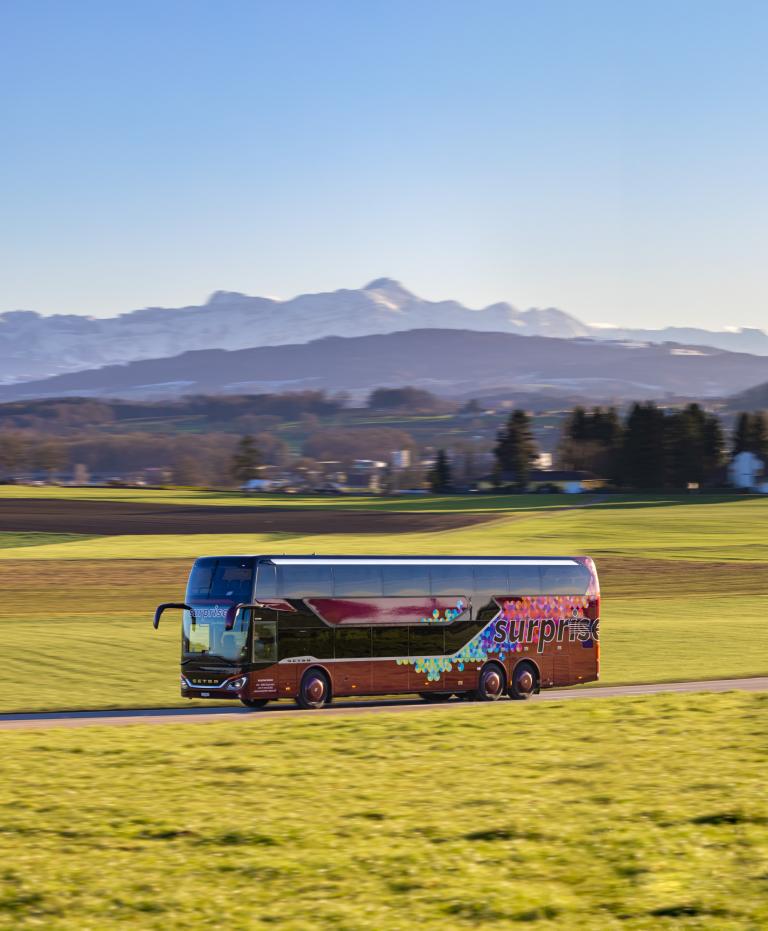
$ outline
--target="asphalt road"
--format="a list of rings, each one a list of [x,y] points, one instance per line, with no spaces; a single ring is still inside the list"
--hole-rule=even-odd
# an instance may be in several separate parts
[[[435,710],[446,705],[426,703],[417,698],[385,700],[340,701],[321,711],[298,710],[293,704],[274,704],[258,711],[253,711],[237,706],[152,709],[23,713],[0,714],[0,730],[33,729],[64,727],[111,726],[136,724],[201,723],[244,718],[261,723],[279,721],[287,717],[310,716],[315,719],[323,719],[330,716],[364,714],[387,711],[398,713]],[[664,693],[719,692],[737,690],[756,692],[768,691],[768,676],[762,677],[614,686],[584,689],[579,687],[547,690],[534,698],[533,702],[564,700],[602,699],[615,697]],[[483,703],[463,704],[463,707],[483,707]]]

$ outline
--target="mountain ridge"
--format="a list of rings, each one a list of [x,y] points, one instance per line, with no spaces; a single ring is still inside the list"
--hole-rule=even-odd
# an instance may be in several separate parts
[[[171,356],[110,365],[31,382],[0,386],[0,401],[73,396],[152,399],[193,394],[249,394],[311,389],[348,392],[362,399],[372,387],[413,385],[452,398],[504,387],[517,394],[544,392],[562,400],[575,396],[599,402],[620,402],[632,399],[721,398],[768,380],[768,357],[676,344],[652,345],[442,328],[426,328],[362,336],[325,336],[307,343],[229,350],[214,348],[193,350]]]
[[[571,339],[586,338],[602,341],[629,340],[660,344],[668,341],[768,356],[768,334],[754,327],[735,331],[709,331],[689,326],[658,329],[596,327],[583,323],[568,312],[552,307],[521,310],[507,302],[497,302],[476,310],[453,300],[429,301],[418,297],[393,278],[376,278],[362,288],[300,294],[287,300],[247,295],[236,291],[214,291],[204,304],[172,308],[149,307],[102,318],[66,314],[45,316],[34,311],[10,311],[0,314],[0,384],[10,384],[112,364],[166,356],[197,349],[219,348],[228,350],[305,343],[322,336],[363,336],[427,328],[447,328]]]

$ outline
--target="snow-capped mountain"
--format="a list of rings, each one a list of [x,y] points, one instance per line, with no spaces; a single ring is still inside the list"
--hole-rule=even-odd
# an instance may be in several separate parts
[[[191,350],[219,348],[228,350],[302,343],[326,336],[362,336],[428,328],[456,329],[563,338],[626,339],[660,342],[669,340],[768,355],[768,336],[761,330],[716,333],[696,329],[651,331],[592,328],[557,308],[519,310],[508,303],[497,303],[482,309],[470,309],[455,301],[429,301],[416,296],[395,280],[379,278],[360,289],[344,289],[327,293],[305,294],[284,301],[224,291],[215,292],[205,304],[178,308],[151,307],[107,318],[66,315],[45,316],[31,311],[12,311],[0,315],[0,384],[24,381],[106,365],[174,355]]]

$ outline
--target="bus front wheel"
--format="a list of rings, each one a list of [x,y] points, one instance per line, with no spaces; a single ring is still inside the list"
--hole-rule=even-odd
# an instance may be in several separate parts
[[[502,697],[506,689],[506,675],[503,668],[495,663],[490,663],[483,668],[480,676],[478,686],[475,696],[477,700],[484,701],[496,701]]]
[[[509,691],[510,697],[517,700],[527,700],[536,692],[538,685],[538,677],[536,669],[531,663],[523,662],[518,665],[515,669],[512,676],[512,680]]]
[[[248,708],[253,709],[259,709],[265,707],[268,703],[268,699],[253,699],[241,698],[240,700],[242,704]]]
[[[326,675],[321,670],[309,670],[302,678],[296,703],[303,709],[320,709],[330,701],[330,684]]]

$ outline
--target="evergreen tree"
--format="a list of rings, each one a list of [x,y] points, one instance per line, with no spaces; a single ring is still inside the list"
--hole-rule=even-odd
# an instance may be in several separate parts
[[[718,472],[725,461],[725,438],[718,416],[711,414],[706,417],[703,427],[702,450],[705,482],[715,482],[718,478]]]
[[[722,430],[717,417],[704,411],[699,404],[691,403],[681,410],[665,413],[651,403],[634,405],[627,419],[622,448],[621,482],[637,488],[651,489],[665,486],[684,489],[690,484],[704,485],[716,481],[723,461],[724,441]]]
[[[239,441],[231,462],[231,475],[242,484],[258,477],[262,462],[262,457],[253,437],[245,434]]]
[[[574,409],[566,421],[558,448],[558,461],[562,468],[589,471],[612,480],[617,480],[618,464],[622,430],[618,415],[614,408],[604,408],[598,406],[588,413],[581,406]]]
[[[435,493],[442,494],[450,491],[452,486],[452,480],[450,464],[445,450],[441,449],[437,452],[435,461],[429,473],[429,479],[431,490]]]
[[[665,418],[667,483],[676,488],[686,488],[689,483],[703,483],[706,475],[706,467],[704,451],[704,433],[707,416],[698,404],[692,403],[681,411],[670,413]]]
[[[741,412],[738,416],[733,436],[732,447],[733,456],[745,451],[751,452],[764,460],[768,460],[768,425],[765,412]]]
[[[735,456],[741,452],[749,450],[751,417],[749,413],[745,412],[741,412],[738,416],[733,436],[732,449],[732,454]]]
[[[532,465],[538,454],[538,448],[532,432],[531,418],[525,411],[516,410],[511,413],[505,426],[498,434],[494,454],[497,462],[496,469],[498,475],[504,472],[511,473],[517,485],[524,486],[527,482]]]
[[[624,433],[621,456],[621,481],[635,488],[644,489],[662,488],[665,482],[666,462],[664,413],[652,402],[634,404],[627,418]]]
[[[768,425],[766,422],[766,416],[764,412],[757,412],[752,415],[749,431],[749,450],[764,461],[768,460]]]
[[[571,412],[567,421],[566,430],[567,436],[574,441],[582,441],[594,439],[591,435],[591,421],[584,408],[580,406],[576,406]]]
[[[592,421],[590,429],[590,438],[602,444],[608,448],[615,448],[619,442],[622,430],[620,421],[616,409],[612,407],[607,408],[595,407],[592,413]]]

